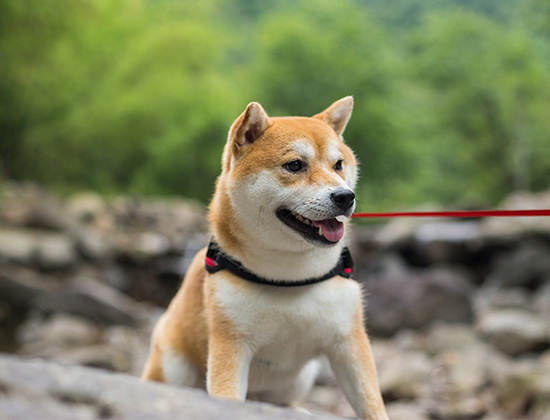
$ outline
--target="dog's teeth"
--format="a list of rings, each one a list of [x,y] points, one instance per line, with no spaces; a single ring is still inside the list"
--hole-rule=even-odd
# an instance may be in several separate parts
[[[346,217],[343,215],[339,215],[341,216],[338,216],[335,218],[338,222],[343,223],[345,221]]]

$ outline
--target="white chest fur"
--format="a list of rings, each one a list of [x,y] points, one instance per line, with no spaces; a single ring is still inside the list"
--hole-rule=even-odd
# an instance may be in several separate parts
[[[297,369],[307,361],[324,353],[351,332],[354,315],[357,310],[361,294],[360,286],[354,281],[337,278],[309,286],[284,288],[246,283],[236,285],[225,276],[231,275],[224,272],[216,273],[216,301],[237,331],[244,336],[253,353],[256,362],[281,371]]]

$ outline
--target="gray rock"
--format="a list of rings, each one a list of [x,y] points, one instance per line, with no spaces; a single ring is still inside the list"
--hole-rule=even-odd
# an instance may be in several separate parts
[[[424,270],[411,270],[387,276],[383,274],[370,277],[363,282],[367,293],[367,328],[372,334],[382,336],[390,336],[402,328],[417,328],[426,326],[437,320],[442,320],[452,322],[470,322],[473,316],[471,298],[473,288],[466,277],[459,272],[445,269],[428,269]]]
[[[39,238],[36,248],[36,262],[41,269],[50,270],[66,268],[75,265],[78,260],[78,256],[73,241],[69,236],[62,234],[50,234],[48,235],[44,235]]]
[[[489,239],[506,240],[504,241],[516,240],[530,233],[541,233],[545,235],[550,234],[550,217],[515,217],[511,218],[487,218],[482,221],[482,231],[484,236]],[[526,192],[517,192],[508,197],[499,207],[503,209],[546,209],[550,208],[550,190],[546,190],[538,193]]]
[[[514,356],[529,352],[538,350],[547,346],[550,342],[550,332],[548,320],[544,320],[536,315],[523,310],[513,309],[504,309],[487,312],[481,315],[477,324],[477,328],[482,337],[483,337],[494,346],[503,352],[509,355]]]
[[[0,411],[4,420],[48,419],[71,420],[106,418],[124,418],[162,420],[187,419],[214,419],[229,418],[255,420],[310,420],[336,417],[317,415],[307,415],[293,410],[275,407],[267,404],[230,402],[209,398],[204,391],[172,387],[162,384],[140,382],[137,378],[122,374],[111,373],[90,368],[71,366],[37,360],[22,360],[14,357],[0,356]]]
[[[75,193],[66,200],[66,205],[69,212],[82,222],[93,222],[98,214],[102,213],[106,208],[106,202],[100,195],[94,192],[81,192],[79,193]]]
[[[550,247],[545,242],[538,240],[528,240],[520,243],[518,248],[502,255],[497,261],[494,268],[487,277],[486,284],[496,287],[521,287],[532,290],[537,288],[550,279]]]
[[[72,227],[76,224],[76,220],[67,212],[61,202],[46,191],[32,184],[9,184],[0,193],[0,222],[11,225],[58,231],[68,229]]]
[[[503,309],[509,309],[528,310],[531,306],[531,299],[529,292],[521,288],[510,288],[484,287],[479,289],[474,298],[474,305],[475,311],[479,314],[494,310]]]
[[[79,226],[79,227],[71,230],[70,234],[74,241],[76,248],[81,255],[90,260],[106,260],[113,256],[113,248],[106,238],[97,231],[86,227]]]
[[[372,346],[377,366],[380,388],[385,399],[393,400],[400,399],[412,399],[419,398],[426,395],[427,380],[434,366],[423,353],[415,351],[407,351],[399,350],[389,342],[375,341]]]
[[[395,402],[387,404],[387,409],[388,417],[393,420],[429,420],[430,418],[429,414],[425,410],[424,408],[413,402]]]
[[[550,370],[550,359],[538,361],[527,360],[505,366],[495,375],[495,384],[496,398],[497,402],[506,413],[509,418],[520,418],[531,417],[537,419],[545,419],[550,417],[550,383],[548,373]]]
[[[33,300],[42,294],[50,293],[57,289],[59,283],[50,277],[45,275],[41,275],[27,268],[11,265],[4,265],[0,274],[0,297],[6,301],[10,306],[19,309],[24,309],[28,308]]]
[[[26,229],[0,229],[0,259],[3,259],[14,262],[27,265],[31,265],[35,264],[44,269],[51,269],[66,268],[73,265],[77,262],[78,258],[72,239],[64,234]]]
[[[48,318],[37,315],[28,319],[18,330],[18,334],[17,338],[20,346],[20,353],[25,354],[49,358],[55,356],[64,351],[68,350],[97,344],[99,342],[101,333],[99,328],[85,319],[61,313],[57,313]]]
[[[144,318],[148,312],[146,307],[113,288],[92,278],[84,277],[77,277],[67,286],[60,290],[38,296],[33,302],[34,307],[47,313],[64,312],[81,316],[92,320],[109,324],[115,324],[134,325]]]
[[[37,245],[37,240],[36,236],[26,230],[16,229],[10,229],[0,228],[0,260],[3,259],[19,263],[28,264],[33,263]]]

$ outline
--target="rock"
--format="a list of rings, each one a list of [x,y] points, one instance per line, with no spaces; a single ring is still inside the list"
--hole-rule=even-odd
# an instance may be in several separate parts
[[[51,270],[67,268],[76,264],[78,257],[72,239],[66,235],[60,234],[50,234],[41,237],[37,244],[36,251],[36,260],[38,267],[44,270]]]
[[[111,287],[92,278],[78,277],[61,290],[41,295],[33,302],[33,306],[42,311],[48,313],[63,312],[82,316],[88,319],[109,324],[135,325],[147,315],[147,309],[129,297]]]
[[[57,355],[60,352],[76,348],[97,344],[100,339],[100,332],[99,328],[90,322],[82,318],[60,313],[47,318],[39,316],[35,316],[26,321],[19,329],[17,338],[20,346],[20,353],[25,354],[50,358]]]
[[[128,375],[103,371],[96,369],[72,366],[38,360],[22,360],[14,357],[0,356],[0,411],[4,420],[43,419],[76,420],[104,418],[129,418],[136,419],[169,420],[182,418],[211,420],[225,418],[241,418],[251,420],[310,420],[335,418],[328,416],[303,414],[297,411],[253,402],[242,403],[218,400],[208,397],[205,392],[200,390],[172,387],[164,384],[140,382],[137,378]]]
[[[11,306],[20,310],[28,308],[33,299],[37,298],[41,294],[53,292],[58,286],[58,282],[46,275],[41,275],[30,269],[22,267],[10,265],[4,265],[0,274],[0,300],[3,299]]]
[[[550,234],[550,217],[514,217],[512,218],[487,218],[483,220],[481,228],[483,236],[489,239],[505,240],[507,241],[520,239],[528,234],[539,233],[546,235]],[[508,197],[499,207],[502,209],[516,210],[517,209],[546,209],[550,208],[550,190],[546,190],[538,193],[526,192],[521,192],[515,193]]]
[[[387,342],[378,341],[373,343],[373,352],[376,360],[380,387],[385,400],[408,399],[414,399],[424,396],[426,392],[427,379],[433,367],[427,357],[422,353],[414,351],[407,351],[399,350]]]
[[[479,289],[474,298],[474,306],[476,313],[480,314],[497,309],[511,309],[528,310],[531,305],[531,299],[530,295],[526,290],[519,288],[510,288],[504,289],[492,287],[484,287]]]
[[[540,313],[544,319],[550,319],[550,280],[544,286],[539,289],[534,297],[534,306],[536,310]]]
[[[387,404],[387,409],[388,417],[393,420],[429,420],[430,416],[426,413],[424,409],[417,404],[409,402],[395,402]]]
[[[328,411],[336,415],[348,418],[354,418],[355,414],[344,395],[339,388],[323,386],[314,386],[310,392],[299,405],[312,413],[320,413]]]
[[[40,268],[48,270],[53,269],[67,268],[75,264],[79,260],[72,241],[68,236],[63,234],[44,231],[13,229],[0,229],[0,260],[3,259],[25,265],[31,265],[35,264]]]
[[[515,356],[525,353],[542,349],[550,344],[550,337],[548,320],[543,320],[539,317],[533,314],[523,310],[513,309],[504,309],[492,311],[482,314],[477,324],[477,329],[481,335],[483,337],[494,346],[508,355]]]
[[[2,259],[18,263],[29,264],[33,262],[36,250],[37,242],[36,237],[32,234],[30,232],[18,229],[10,229],[0,228],[0,261]]]
[[[548,361],[541,363],[526,360],[519,363],[509,365],[499,371],[495,381],[496,397],[498,403],[506,413],[509,418],[519,418],[530,417],[538,419],[546,419],[550,414],[550,382],[548,379],[548,373],[550,370],[550,364]]]
[[[390,336],[400,329],[405,328],[420,328],[438,320],[453,322],[469,322],[473,316],[471,298],[473,288],[468,280],[459,272],[446,269],[425,269],[404,271],[387,276],[383,274],[370,276],[364,283],[367,294],[367,303],[366,310],[368,331],[377,336]]]
[[[113,255],[113,246],[109,243],[107,239],[100,234],[95,230],[85,227],[79,227],[70,231],[70,233],[72,238],[79,253],[88,260],[103,260],[110,259]]]
[[[107,344],[96,345],[73,348],[57,352],[51,358],[52,360],[85,366],[99,368],[112,371],[123,372],[129,372],[132,366],[131,361],[131,356],[123,349],[118,347],[114,347]]]
[[[66,205],[69,212],[81,221],[88,223],[94,222],[97,215],[105,211],[106,203],[104,199],[98,194],[94,192],[82,192],[78,193],[75,193],[66,200]]]
[[[75,225],[76,221],[65,209],[61,202],[44,190],[32,184],[7,184],[9,185],[0,192],[0,222],[11,225],[57,231],[69,229]]]
[[[532,239],[532,240],[521,242],[517,248],[501,256],[496,263],[494,268],[487,276],[486,283],[491,286],[498,287],[521,287],[526,289],[535,290],[550,279],[550,246],[541,240]]]

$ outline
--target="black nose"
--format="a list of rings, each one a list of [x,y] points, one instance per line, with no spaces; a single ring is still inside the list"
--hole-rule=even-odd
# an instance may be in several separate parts
[[[355,195],[352,191],[347,189],[342,188],[337,190],[331,194],[331,198],[334,204],[340,209],[344,210],[348,210],[354,204]]]

